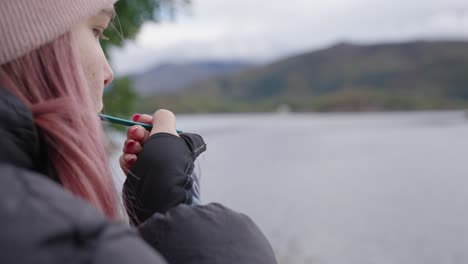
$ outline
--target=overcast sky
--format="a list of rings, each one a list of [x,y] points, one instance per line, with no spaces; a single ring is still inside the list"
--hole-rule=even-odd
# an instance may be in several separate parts
[[[113,65],[117,74],[121,74],[139,71],[163,62],[173,61],[180,62],[211,59],[227,59],[246,60],[254,62],[265,62],[305,51],[315,50],[339,42],[367,43],[398,42],[418,39],[468,39],[468,0],[462,0],[247,0],[194,0],[189,14],[180,16],[177,22],[159,24],[149,23],[145,24],[136,40],[113,52]]]

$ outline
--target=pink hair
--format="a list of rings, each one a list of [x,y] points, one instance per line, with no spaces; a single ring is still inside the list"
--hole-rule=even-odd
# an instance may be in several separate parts
[[[104,134],[96,113],[93,109],[91,95],[79,61],[71,33],[67,33],[52,42],[41,47],[18,59],[0,66],[0,83],[8,90],[13,93],[33,111],[35,123],[48,148],[49,160],[64,187],[76,195],[83,198],[102,210],[108,217],[113,218],[117,217],[118,207],[117,196],[110,170],[104,145]]]

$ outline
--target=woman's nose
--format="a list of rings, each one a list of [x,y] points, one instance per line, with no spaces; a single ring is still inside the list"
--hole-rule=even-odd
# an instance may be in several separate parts
[[[112,69],[109,63],[107,62],[106,61],[104,68],[104,86],[106,86],[110,84],[114,79],[114,74]]]

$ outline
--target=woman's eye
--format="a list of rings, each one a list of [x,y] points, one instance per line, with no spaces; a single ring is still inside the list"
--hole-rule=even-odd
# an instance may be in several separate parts
[[[105,36],[103,32],[104,32],[104,30],[99,28],[94,28],[96,29],[93,29],[94,34],[96,38],[103,40],[109,40],[109,38]]]

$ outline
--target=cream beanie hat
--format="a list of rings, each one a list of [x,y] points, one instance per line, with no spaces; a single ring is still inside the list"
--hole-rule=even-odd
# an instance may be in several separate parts
[[[52,41],[72,28],[76,24],[89,17],[96,14],[101,10],[115,3],[117,0],[0,0],[0,65],[16,59],[45,44]]]

